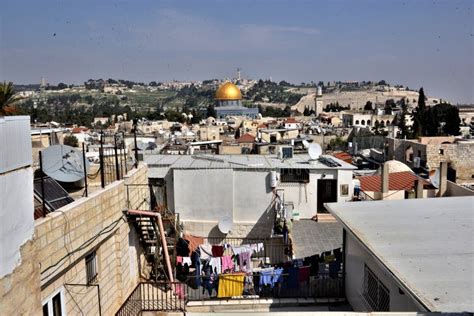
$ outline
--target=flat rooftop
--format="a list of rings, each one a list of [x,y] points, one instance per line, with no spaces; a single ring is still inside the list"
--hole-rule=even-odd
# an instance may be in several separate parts
[[[363,243],[372,255],[379,259],[408,290],[412,293],[432,312],[453,312],[474,311],[474,197],[448,197],[438,198],[359,202],[333,203],[326,204],[330,211],[343,225],[346,229]]]
[[[168,167],[174,169],[267,169],[271,170],[284,168],[303,169],[344,169],[351,170],[356,169],[356,167],[332,156],[324,155],[322,156],[333,159],[341,165],[337,167],[331,167],[318,161],[310,161],[309,154],[301,154],[295,155],[290,159],[280,159],[275,155],[183,155],[152,155],[145,156],[145,162],[150,168],[163,167]]]

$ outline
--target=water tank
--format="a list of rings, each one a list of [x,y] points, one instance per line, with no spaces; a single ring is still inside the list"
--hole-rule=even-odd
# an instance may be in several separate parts
[[[276,171],[271,171],[270,175],[271,177],[270,184],[272,189],[277,187],[278,184],[277,173]]]

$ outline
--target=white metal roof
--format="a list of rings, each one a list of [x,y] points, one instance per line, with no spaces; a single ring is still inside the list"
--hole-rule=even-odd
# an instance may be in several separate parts
[[[176,169],[242,169],[279,169],[283,168],[304,169],[341,169],[354,170],[354,166],[331,156],[327,156],[342,165],[338,167],[330,167],[318,161],[310,161],[309,155],[305,154],[299,154],[290,159],[280,159],[275,155],[146,155],[145,160],[150,168],[159,167],[168,167]]]
[[[432,312],[474,312],[474,197],[447,197],[438,198],[336,203],[330,203],[326,205],[343,225],[364,244],[373,255],[379,259],[410,292]]]

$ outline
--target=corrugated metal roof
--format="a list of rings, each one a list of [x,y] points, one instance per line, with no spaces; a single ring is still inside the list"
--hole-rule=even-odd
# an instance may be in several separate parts
[[[389,173],[389,190],[395,191],[406,190],[410,190],[414,189],[415,185],[415,180],[422,180],[424,185],[429,185],[429,183],[423,179],[417,176],[411,172],[406,171],[404,172]],[[362,191],[379,192],[381,191],[381,175],[372,175],[370,176],[362,176],[359,178]]]
[[[474,197],[446,197],[437,198],[336,203],[327,203],[327,207],[344,226],[347,231],[361,241],[372,256],[377,258],[412,295],[416,296],[430,311],[449,312],[459,312],[474,311],[474,264],[474,245],[473,241],[474,221]]]
[[[291,168],[298,169],[346,169],[353,170],[355,167],[336,158],[330,157],[341,165],[340,167],[330,167],[318,161],[310,161],[309,155],[305,154],[294,155],[292,159],[286,159],[282,160],[275,155],[156,155],[152,154],[145,157],[145,161],[150,168],[161,167],[168,167],[176,169],[203,169],[207,168],[216,169],[271,169]]]

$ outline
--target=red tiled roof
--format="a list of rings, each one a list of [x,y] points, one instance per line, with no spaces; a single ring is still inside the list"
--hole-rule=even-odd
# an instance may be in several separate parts
[[[416,179],[422,180],[424,185],[430,184],[428,182],[408,171],[403,172],[398,172],[389,174],[389,190],[394,191],[406,190],[410,190],[414,189]],[[373,175],[371,176],[363,176],[359,178],[362,191],[379,192],[381,191],[381,175]]]
[[[236,140],[238,144],[239,143],[253,143],[255,141],[255,137],[251,135],[248,133],[246,133]]]
[[[266,125],[262,123],[263,124],[258,125],[257,129],[258,128],[267,128],[267,125]]]
[[[349,154],[345,152],[336,152],[338,153],[333,153],[332,155],[337,158],[345,162],[352,164],[352,156]]]
[[[298,123],[295,118],[289,117],[291,118],[287,118],[284,122],[285,123]]]
[[[86,131],[89,129],[85,127],[77,127],[72,129],[72,133],[81,133],[82,131]]]

